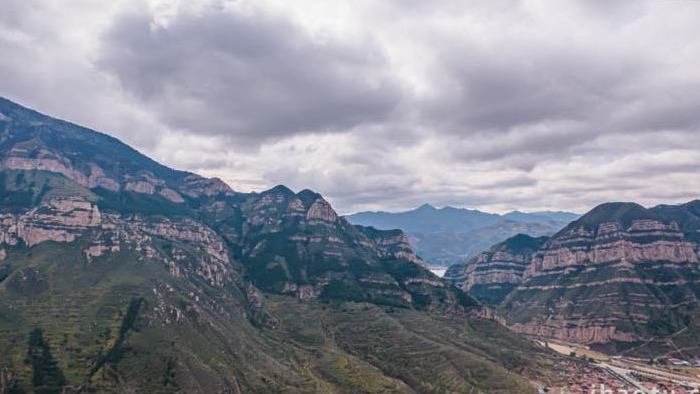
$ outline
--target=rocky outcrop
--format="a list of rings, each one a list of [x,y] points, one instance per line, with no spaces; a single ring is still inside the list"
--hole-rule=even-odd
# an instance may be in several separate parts
[[[601,223],[596,232],[580,228],[561,234],[551,242],[543,252],[537,255],[526,273],[526,277],[533,276],[554,270],[561,270],[567,267],[585,264],[589,266],[614,262],[633,264],[640,262],[664,262],[697,264],[698,260],[694,243],[685,240],[683,234],[676,223],[667,224],[657,221],[644,219],[632,221],[628,228],[622,228],[618,222],[609,222]]]
[[[172,275],[178,277],[194,274],[205,279],[214,285],[221,286],[233,279],[231,262],[227,248],[223,240],[212,230],[206,226],[190,219],[174,220],[163,218],[149,218],[138,216],[125,216],[109,214],[105,216],[96,234],[90,239],[90,243],[85,252],[89,260],[111,252],[117,252],[124,248],[128,248],[137,252],[145,259],[153,261],[160,261],[168,266]]]
[[[130,191],[138,193],[149,194],[154,194],[156,190],[156,186],[151,183],[146,181],[137,180],[135,181],[130,181],[126,183],[125,188],[126,191]]]
[[[179,187],[179,191],[185,195],[193,198],[204,197],[209,197],[219,195],[231,195],[235,192],[224,182],[218,178],[205,178],[195,174],[189,174],[183,179],[182,183]]]
[[[7,255],[16,245],[33,246],[46,241],[74,242],[81,247],[88,262],[95,264],[110,260],[110,255],[132,253],[144,261],[155,261],[166,265],[173,277],[197,276],[216,286],[223,286],[235,279],[238,273],[246,275],[265,291],[292,294],[303,300],[321,297],[367,301],[399,306],[458,310],[473,307],[474,301],[428,271],[413,251],[406,235],[399,231],[365,231],[351,225],[336,213],[328,201],[309,189],[296,193],[281,185],[260,193],[236,193],[219,179],[208,179],[162,166],[111,137],[41,115],[0,99],[0,109],[10,111],[9,119],[3,122],[0,167],[14,170],[2,185],[8,192],[22,194],[23,202],[4,211],[0,256]]]
[[[61,174],[88,189],[102,189],[112,192],[125,191],[150,195],[156,194],[176,204],[184,202],[183,195],[192,198],[209,197],[221,194],[230,195],[234,192],[220,179],[209,179],[190,173],[172,170],[142,155],[133,149],[111,137],[33,112],[9,102],[3,100],[2,105],[11,114],[2,118],[3,127],[1,131],[0,140],[4,142],[0,150],[0,169],[20,171],[45,171]],[[55,138],[58,133],[61,137]]]
[[[696,244],[689,240],[679,224],[635,204],[613,203],[598,207],[551,238],[533,255],[519,285],[509,294],[502,307],[507,313],[515,330],[528,334],[552,337],[579,343],[605,343],[613,341],[640,341],[671,334],[684,328],[688,322],[697,318],[700,288],[697,280],[700,270]]]
[[[548,238],[544,237],[534,238],[523,234],[519,234],[499,244],[471,259],[467,263],[451,266],[445,274],[445,278],[479,300],[489,305],[499,305],[511,290],[523,281],[523,275],[529,264],[532,256],[543,244]]]
[[[0,162],[0,169],[7,170],[40,171],[47,171],[61,174],[74,181],[80,185],[90,189],[100,188],[115,192],[122,190],[136,193],[152,195],[157,194],[173,203],[179,204],[185,201],[181,193],[167,186],[166,182],[150,173],[144,173],[140,177],[128,176],[121,180],[115,179],[106,175],[104,169],[94,164],[89,164],[85,171],[75,169],[68,161],[60,156],[44,150],[34,153],[37,157],[29,158],[21,156],[28,154],[26,149],[16,148],[11,151],[11,155],[22,154],[18,156],[11,156]],[[194,198],[233,193],[231,189],[219,179],[209,179],[193,175],[185,177],[185,183],[179,187],[180,191],[187,196]]]
[[[101,222],[102,216],[97,206],[88,201],[72,198],[65,198],[52,201],[21,214],[0,214],[0,247],[14,246],[21,242],[30,247],[45,241],[68,242],[74,241],[89,229],[97,227]]]
[[[489,359],[481,349],[450,351],[448,341],[435,347],[436,333],[449,332],[473,336],[479,331],[499,329],[493,325],[462,330],[469,312],[478,305],[473,300],[421,266],[401,232],[378,233],[372,239],[337,215],[326,200],[310,190],[295,193],[281,186],[263,193],[237,194],[219,183],[166,168],[109,137],[21,109],[0,99],[0,110],[11,108],[12,121],[0,125],[0,161],[9,157],[7,148],[36,139],[35,148],[27,151],[25,159],[39,159],[39,149],[54,152],[59,166],[40,170],[34,165],[0,176],[0,228],[0,256],[9,256],[0,265],[2,325],[0,358],[25,372],[26,333],[35,327],[45,329],[62,367],[71,367],[66,377],[86,391],[268,392],[272,391],[313,392],[323,389],[346,391],[409,390],[407,385],[387,375],[386,382],[345,386],[345,379],[311,380],[302,362],[279,355],[294,354],[332,361],[340,356],[351,361],[350,374],[368,371],[373,379],[384,376],[371,364],[390,349],[408,348],[417,361],[424,357],[424,349],[439,357],[437,364],[467,359],[455,374],[460,383],[445,388],[454,391],[478,390],[469,380],[476,361],[481,375],[509,377],[498,361]],[[373,320],[392,325],[399,342],[381,332],[367,343],[361,334]],[[323,345],[327,333],[347,333],[349,327],[360,332],[335,342],[345,348],[345,356]],[[119,188],[96,187],[74,180],[88,173],[112,179]],[[423,315],[418,309],[460,314],[456,316]],[[426,387],[441,383],[432,378],[415,386]],[[346,349],[353,341],[366,356]],[[31,388],[31,375],[24,374],[22,383]],[[397,307],[415,309],[390,316]],[[298,302],[269,293],[294,295]],[[407,332],[404,322],[420,321]],[[317,298],[341,302],[305,302]],[[391,368],[391,360],[381,362]],[[345,301],[362,302],[351,306]]]
[[[406,260],[426,267],[426,263],[419,257],[415,253],[410,240],[406,234],[400,230],[377,230],[371,227],[356,226],[372,243],[383,255]]]
[[[170,201],[177,204],[184,203],[185,201],[183,197],[178,193],[174,190],[169,188],[164,188],[159,191],[160,195]]]
[[[31,247],[46,241],[63,242],[73,242],[82,237],[86,243],[84,252],[89,262],[107,253],[116,253],[127,247],[141,254],[145,259],[159,261],[169,266],[172,274],[177,277],[190,273],[204,278],[215,285],[222,285],[232,278],[232,270],[227,248],[221,238],[212,230],[204,225],[189,219],[173,220],[162,218],[150,218],[138,216],[124,216],[116,214],[102,214],[95,203],[77,198],[63,198],[54,200],[22,213],[14,214],[7,213],[0,215],[0,257],[5,258],[7,247],[14,247],[21,244]],[[167,248],[161,245],[167,243]]]
[[[221,230],[230,241],[241,243],[243,264],[247,266],[249,276],[265,290],[293,295],[303,300],[317,298],[339,298],[377,302],[400,306],[434,307],[439,304],[449,305],[448,309],[470,308],[474,300],[454,294],[456,290],[424,268],[425,263],[415,254],[406,235],[399,230],[385,231],[351,225],[343,218],[338,216],[329,203],[318,194],[308,190],[295,193],[282,185],[251,196],[240,206],[242,223],[239,229],[226,224]],[[239,215],[232,210],[231,215]]]
[[[4,159],[0,164],[0,169],[7,170],[24,170],[47,171],[61,174],[81,185],[90,188],[94,188],[101,187],[109,190],[116,191],[120,188],[119,183],[115,180],[106,176],[101,168],[95,165],[89,165],[89,172],[85,173],[72,167],[69,161],[49,151],[40,149],[36,153],[32,153],[38,157],[25,157],[29,152],[25,149],[17,147],[10,151],[11,156]]]
[[[311,221],[316,220],[328,222],[332,223],[338,220],[338,216],[328,202],[321,198],[319,198],[308,208],[306,215],[306,219]]]

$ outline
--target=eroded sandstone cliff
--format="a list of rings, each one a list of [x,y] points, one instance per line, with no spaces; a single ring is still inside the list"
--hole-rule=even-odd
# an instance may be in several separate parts
[[[699,286],[697,245],[688,239],[678,224],[635,204],[613,203],[598,207],[551,238],[533,255],[520,283],[509,295],[501,307],[507,312],[513,328],[521,332],[583,343],[605,343],[615,341],[643,341],[670,335],[683,329],[698,317],[698,302]]]
[[[499,305],[513,289],[523,281],[524,273],[530,263],[531,257],[543,244],[547,238],[543,237],[534,238],[523,234],[519,234],[503,242],[493,246],[490,250],[482,253],[465,263],[451,266],[445,274],[445,278],[469,293],[480,301],[492,306]]]

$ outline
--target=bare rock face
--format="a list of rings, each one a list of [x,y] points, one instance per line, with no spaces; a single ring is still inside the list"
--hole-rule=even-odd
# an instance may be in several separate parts
[[[14,170],[4,188],[24,198],[19,206],[6,209],[2,218],[0,256],[15,252],[15,247],[32,246],[48,241],[76,243],[81,247],[88,262],[94,265],[109,261],[108,255],[131,253],[146,262],[161,262],[176,277],[197,276],[216,286],[223,286],[235,280],[242,281],[237,271],[243,272],[265,291],[294,294],[302,300],[319,297],[367,301],[407,307],[467,309],[476,303],[425,269],[423,261],[415,255],[406,236],[400,232],[375,232],[370,236],[338,215],[322,196],[310,190],[295,193],[281,185],[261,193],[236,193],[221,181],[167,168],[111,137],[60,121],[0,100],[4,112],[11,111],[12,117],[3,123],[0,148],[0,168]],[[42,184],[21,181],[27,176],[41,180]],[[56,196],[81,196],[66,203]],[[43,185],[50,189],[52,194],[46,194]],[[233,286],[241,291],[241,282]]]
[[[510,292],[523,281],[524,273],[530,263],[531,256],[543,245],[547,238],[543,237],[535,238],[523,234],[519,234],[501,243],[494,246],[488,251],[482,253],[463,264],[451,266],[445,274],[445,278],[487,305],[499,305]]]
[[[130,181],[126,183],[125,190],[134,192],[138,193],[149,194],[154,194],[156,189],[152,183],[146,181],[142,181]]]
[[[251,320],[261,326],[274,329],[279,326],[279,321],[270,314],[265,308],[264,295],[256,287],[249,283],[246,283],[244,287],[246,298],[250,307]]]
[[[15,389],[18,381],[16,374],[9,371],[5,368],[1,368],[0,371],[0,393],[9,393],[13,391],[13,387]],[[0,113],[0,120],[4,119],[2,113]]]
[[[294,197],[288,202],[286,209],[285,216],[289,218],[302,218],[306,217],[306,209],[303,202],[298,197]]]
[[[386,230],[382,231],[367,227],[358,226],[361,232],[369,238],[369,243],[378,249],[385,256],[390,256],[399,259],[403,259],[425,267],[426,263],[421,258],[415,254],[413,247],[409,238],[403,231],[397,230]]]
[[[176,171],[160,165],[147,158],[125,145],[109,137],[36,114],[32,114],[33,119],[22,118],[16,122],[6,116],[2,121],[6,125],[3,139],[13,142],[0,148],[0,169],[22,171],[44,171],[61,174],[88,189],[100,188],[113,192],[125,191],[150,195],[157,194],[170,201],[178,204],[184,202],[183,195],[193,198],[214,196],[220,194],[233,194],[232,190],[220,179],[208,179],[197,175]],[[62,138],[55,138],[56,134],[62,134]]]
[[[306,220],[318,220],[332,223],[338,220],[338,216],[328,202],[321,198],[318,198],[311,206],[308,210],[306,216]]]
[[[81,185],[90,188],[102,187],[109,190],[116,191],[120,189],[119,182],[107,176],[102,168],[94,164],[89,165],[87,171],[82,171],[75,168],[71,165],[70,161],[62,157],[61,155],[42,147],[37,141],[30,140],[29,142],[13,147],[1,163],[0,168],[4,170],[24,170],[47,171],[61,174]]]
[[[501,251],[496,251],[492,253],[482,253],[471,260],[469,264],[454,266],[450,267],[447,278],[456,282],[462,288],[466,291],[470,291],[474,286],[481,285],[507,284],[514,285],[519,284],[523,278],[523,272],[528,263],[525,257]]]
[[[77,198],[63,198],[49,201],[45,204],[19,214],[0,214],[0,257],[6,258],[6,247],[13,247],[22,243],[29,248],[45,241],[64,242],[75,242],[81,237],[86,239],[88,243],[84,251],[89,262],[107,253],[116,253],[127,247],[142,254],[147,259],[162,262],[170,267],[171,275],[178,277],[187,274],[195,274],[215,285],[222,285],[232,279],[232,270],[227,248],[223,240],[212,230],[206,226],[193,220],[187,219],[172,220],[163,218],[149,218],[138,216],[124,216],[116,214],[102,214],[96,204]],[[166,248],[161,247],[164,242],[172,246]]]
[[[11,246],[17,245],[20,241],[30,247],[45,241],[72,242],[86,231],[99,225],[101,221],[101,214],[97,206],[88,201],[72,198],[55,200],[21,214],[4,214],[0,216],[0,244]]]
[[[439,307],[443,310],[463,310],[477,303],[425,269],[425,264],[414,252],[406,235],[399,230],[383,231],[349,224],[343,217],[339,217],[327,201],[316,193],[305,189],[297,194],[282,185],[252,196],[241,205],[241,230],[225,228],[221,230],[242,245],[242,261],[253,281],[267,291],[292,295],[302,300],[318,298],[338,298],[383,303],[400,306],[426,308]]]
[[[159,191],[160,195],[170,201],[177,204],[184,203],[185,201],[183,197],[178,193],[174,190],[169,188],[164,188]]]
[[[91,189],[100,187],[112,191],[120,191],[120,184],[115,180],[107,176],[102,168],[96,165],[90,165],[90,172],[87,179],[87,184],[83,185]]]
[[[228,195],[232,194],[233,190],[224,182],[218,178],[205,178],[195,174],[191,174],[184,178],[182,185],[180,185],[179,190],[182,194],[193,198],[205,196],[209,197],[221,194]]]
[[[138,252],[148,259],[158,261],[168,265],[173,276],[180,277],[193,274],[206,279],[213,285],[221,286],[230,282],[233,278],[228,250],[224,242],[213,230],[202,224],[190,219],[173,220],[162,218],[150,218],[109,214],[104,217],[98,231],[85,251],[87,257],[92,260],[106,253],[117,252],[126,247]],[[168,244],[167,248],[161,246]]]
[[[676,223],[666,224],[657,221],[647,220],[637,220],[632,222],[627,229],[623,229],[619,223],[613,222],[602,223],[595,233],[581,228],[562,234],[553,240],[542,253],[537,255],[526,273],[526,277],[535,276],[543,272],[564,269],[569,266],[606,264],[612,262],[622,262],[633,264],[640,262],[698,263],[698,257],[695,251],[695,244],[685,240],[683,234]],[[581,243],[593,246],[590,248],[581,248],[576,246]],[[637,242],[641,239],[651,240],[649,242]]]
[[[501,306],[507,312],[514,330],[529,334],[551,337],[585,344],[627,341],[641,341],[672,334],[684,328],[688,321],[697,317],[699,288],[698,277],[699,263],[696,244],[689,240],[676,222],[667,220],[635,204],[607,204],[597,208],[550,239],[533,255],[520,283],[508,296]]]
[[[166,181],[149,172],[143,172],[136,176],[132,175],[125,175],[121,179],[108,176],[103,168],[93,163],[88,164],[86,168],[78,169],[71,165],[70,161],[58,154],[46,149],[30,146],[29,148],[15,147],[10,151],[10,155],[0,162],[0,169],[8,170],[47,171],[61,174],[74,181],[80,185],[90,189],[101,188],[115,192],[122,190],[138,193],[152,195],[157,194],[174,203],[179,204],[185,201],[182,194],[192,198],[222,194],[232,194],[233,192],[224,182],[217,178],[209,179],[192,174],[186,177],[179,187],[179,192],[172,187],[168,186]],[[27,157],[31,151],[33,157]]]
[[[284,284],[281,292],[285,294],[293,295],[297,297],[298,299],[303,301],[315,299],[319,297],[322,288],[318,286],[306,285],[299,285],[293,282],[288,282]]]

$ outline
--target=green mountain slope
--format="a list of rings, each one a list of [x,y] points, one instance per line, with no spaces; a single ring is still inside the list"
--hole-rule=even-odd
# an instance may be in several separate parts
[[[245,318],[248,313],[245,297],[235,290],[215,288],[203,282],[174,278],[165,267],[154,262],[142,261],[129,253],[112,254],[88,262],[76,246],[46,242],[27,250],[11,252],[5,263],[11,271],[0,284],[0,364],[16,373],[21,387],[31,392],[32,368],[24,362],[29,332],[40,327],[70,386],[100,391],[191,392],[419,392],[467,391],[475,388],[490,392],[525,392],[529,390],[528,381],[506,371],[533,371],[543,368],[529,356],[540,350],[492,321],[468,320],[458,315],[436,315],[405,308],[382,307],[370,303],[301,301],[287,296],[269,296],[265,302],[269,315],[275,319],[274,325],[262,327]]]
[[[65,378],[65,392],[444,392],[449,391],[528,392],[531,388],[525,376],[539,375],[550,358],[521,338],[484,317],[490,314],[468,295],[427,271],[401,231],[383,231],[353,226],[337,215],[321,195],[307,190],[295,193],[281,185],[263,193],[237,193],[220,181],[169,169],[151,160],[111,137],[41,115],[5,100],[0,100],[0,299],[0,389],[30,392],[55,392]]]

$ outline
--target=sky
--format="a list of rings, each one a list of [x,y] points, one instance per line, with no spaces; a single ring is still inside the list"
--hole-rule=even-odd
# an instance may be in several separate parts
[[[55,117],[64,119],[113,135],[166,165],[222,179],[239,191],[260,191],[282,183],[297,191],[308,187],[323,194],[342,213],[370,210],[403,210],[426,203],[475,208],[495,212],[549,210],[585,211],[605,201],[634,201],[647,205],[679,203],[700,197],[700,1],[684,0],[635,1],[617,0],[558,1],[346,0],[114,0],[3,0],[0,6],[0,95]]]

